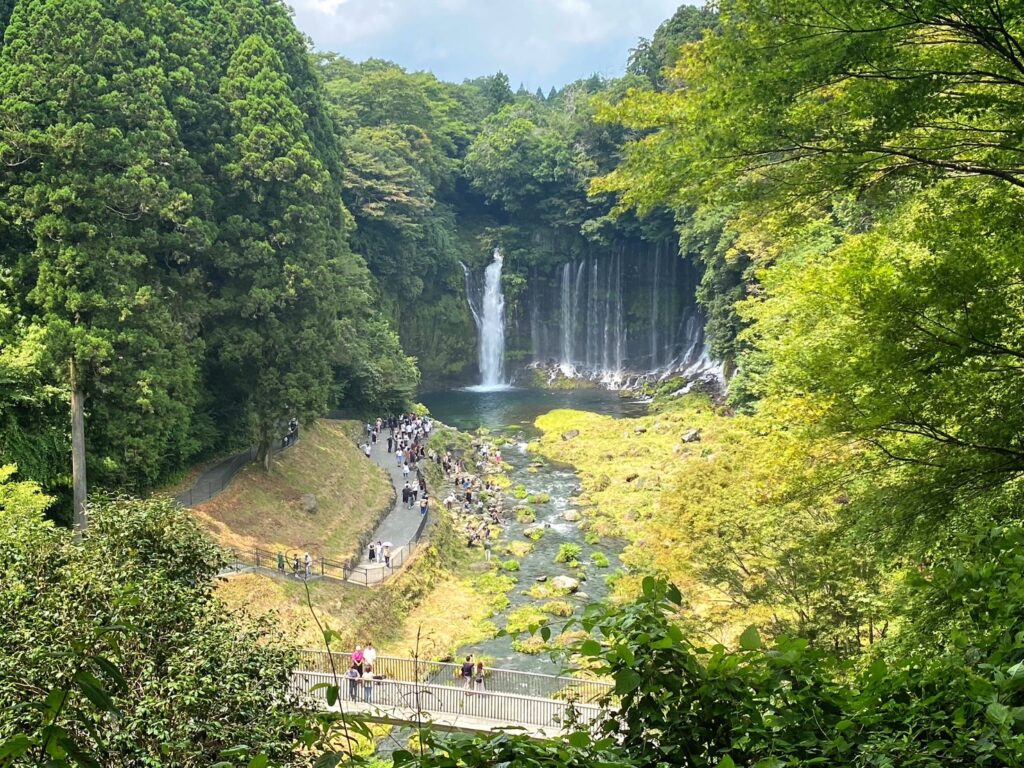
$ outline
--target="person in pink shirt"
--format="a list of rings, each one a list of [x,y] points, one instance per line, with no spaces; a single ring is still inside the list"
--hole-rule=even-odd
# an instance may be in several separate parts
[[[363,673],[364,653],[361,645],[356,645],[355,649],[351,657],[352,663],[359,671],[361,676]]]

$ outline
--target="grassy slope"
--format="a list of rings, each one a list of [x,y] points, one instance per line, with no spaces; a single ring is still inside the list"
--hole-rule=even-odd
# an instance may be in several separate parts
[[[274,552],[301,553],[306,551],[332,559],[342,560],[356,553],[360,534],[374,525],[391,503],[393,488],[385,472],[366,460],[348,434],[351,425],[337,421],[322,421],[303,432],[296,446],[278,455],[271,473],[267,474],[257,464],[245,468],[223,493],[194,509],[195,515],[220,543],[240,549],[258,547]],[[302,494],[315,493],[319,508],[315,514],[304,513],[301,506]]]
[[[347,651],[356,643],[371,641],[385,654],[407,656],[415,649],[419,632],[419,655],[424,658],[441,658],[452,653],[461,644],[491,637],[497,629],[487,619],[505,605],[504,591],[510,586],[491,577],[481,561],[478,551],[467,552],[447,521],[442,519],[433,530],[430,543],[420,548],[399,575],[380,587],[369,589],[360,586],[314,581],[309,584],[310,599],[319,621],[341,635],[333,647]],[[322,637],[307,605],[303,582],[253,574],[241,574],[222,581],[218,588],[219,596],[232,606],[273,622],[300,647],[322,648]]]

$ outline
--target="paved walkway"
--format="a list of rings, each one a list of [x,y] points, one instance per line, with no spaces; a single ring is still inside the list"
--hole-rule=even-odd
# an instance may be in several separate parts
[[[401,494],[405,481],[401,468],[393,455],[387,452],[387,430],[385,429],[372,449],[370,459],[388,473],[394,486],[396,495],[392,509],[380,522],[370,541],[391,542],[393,552],[403,546],[410,545],[420,525],[422,518],[417,504],[410,508],[402,503]],[[368,551],[364,550],[359,567],[371,572],[380,571],[380,578],[371,578],[371,583],[382,581],[389,575],[388,570],[381,564],[371,563],[368,558]],[[410,477],[415,478],[414,472]]]

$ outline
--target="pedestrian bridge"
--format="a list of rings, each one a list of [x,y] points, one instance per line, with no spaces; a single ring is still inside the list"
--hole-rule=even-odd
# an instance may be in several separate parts
[[[292,681],[292,691],[322,708],[359,715],[368,720],[398,725],[431,724],[434,728],[475,732],[488,732],[503,728],[513,728],[536,737],[558,736],[570,725],[589,725],[598,720],[606,710],[602,702],[611,696],[612,686],[607,682],[503,669],[486,669],[483,691],[464,691],[458,664],[379,656],[375,665],[376,674],[384,676],[372,683],[368,702],[361,679],[353,688],[343,675],[350,665],[350,654],[304,651]],[[325,685],[338,685],[339,701],[328,708]]]

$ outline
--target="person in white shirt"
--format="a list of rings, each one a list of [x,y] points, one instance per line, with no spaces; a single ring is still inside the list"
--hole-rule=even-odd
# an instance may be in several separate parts
[[[373,642],[368,642],[365,647],[363,653],[364,662],[376,668],[377,652],[372,643]]]

